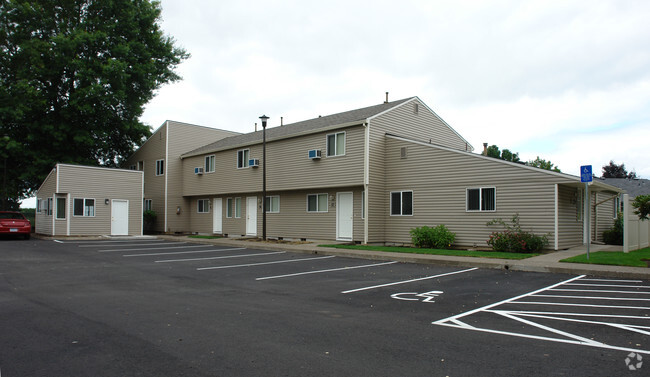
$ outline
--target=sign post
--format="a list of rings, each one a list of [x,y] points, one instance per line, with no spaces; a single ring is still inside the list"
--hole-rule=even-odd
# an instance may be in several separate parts
[[[586,223],[585,231],[586,229],[587,241],[586,243],[587,247],[587,258],[589,261],[590,253],[590,241],[591,237],[590,214],[590,200],[588,187],[589,183],[593,181],[592,169],[592,165],[585,165],[580,167],[580,171],[581,181],[585,183],[585,216],[584,220]]]

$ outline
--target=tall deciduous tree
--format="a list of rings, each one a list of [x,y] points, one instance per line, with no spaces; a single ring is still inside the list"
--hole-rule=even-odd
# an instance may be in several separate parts
[[[497,145],[492,145],[487,148],[487,156],[513,162],[520,162],[520,159],[518,153],[513,153],[509,150],[505,148],[502,152]]]
[[[535,160],[531,160],[526,163],[528,166],[532,166],[547,170],[549,170],[557,172],[561,172],[561,170],[549,160],[541,159],[538,155]]]
[[[632,172],[628,173],[625,167],[624,163],[617,165],[611,159],[609,165],[602,166],[602,178],[627,178],[632,179],[636,178],[636,173]]]
[[[161,85],[181,79],[173,70],[189,55],[181,48],[175,46],[173,38],[164,35],[159,25],[161,10],[159,1],[143,0],[0,0],[0,164],[4,206],[27,196],[36,189],[56,162],[115,166],[151,133],[150,128],[139,121],[145,105]]]

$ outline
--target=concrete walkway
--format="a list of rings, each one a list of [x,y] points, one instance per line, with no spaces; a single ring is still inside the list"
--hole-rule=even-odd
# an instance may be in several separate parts
[[[279,250],[312,254],[332,255],[377,260],[398,261],[402,262],[444,265],[462,267],[473,267],[525,271],[563,273],[577,275],[581,274],[608,277],[635,279],[650,279],[650,268],[571,263],[559,262],[563,259],[586,253],[586,245],[562,251],[553,252],[522,260],[514,260],[486,258],[398,253],[362,250],[354,250],[319,247],[320,244],[332,244],[337,242],[327,241],[311,241],[307,243],[281,243],[272,241],[264,242],[251,240],[230,238],[212,239],[206,239],[190,238],[186,236],[174,236],[162,235],[158,238],[178,240],[187,242],[225,246],[251,248],[269,250]],[[608,245],[591,245],[590,252],[603,251],[621,251],[620,247]]]

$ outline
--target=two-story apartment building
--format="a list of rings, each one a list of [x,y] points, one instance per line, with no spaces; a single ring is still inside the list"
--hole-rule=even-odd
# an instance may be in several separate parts
[[[496,218],[508,219],[518,213],[525,229],[549,236],[551,248],[560,249],[582,244],[588,236],[597,239],[595,228],[587,229],[583,220],[585,201],[598,210],[598,226],[612,224],[617,212],[616,200],[621,190],[601,182],[590,185],[590,200],[584,200],[584,185],[577,176],[553,172],[479,155],[468,142],[417,97],[404,99],[266,129],[266,198],[262,198],[262,131],[242,134],[167,121],[128,159],[123,167],[144,171],[144,208],[154,210],[158,215],[157,232],[221,234],[231,236],[258,236],[262,234],[263,199],[267,205],[267,236],[274,238],[341,240],[375,244],[410,243],[410,228],[443,224],[457,234],[456,246],[485,247],[491,231],[498,230],[485,224]]]

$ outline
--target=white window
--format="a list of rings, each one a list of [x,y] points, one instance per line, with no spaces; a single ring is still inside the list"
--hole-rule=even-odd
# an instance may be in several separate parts
[[[398,191],[396,192],[390,192],[390,216],[411,216],[413,213],[413,191]]]
[[[78,216],[95,217],[95,199],[79,198],[73,198],[73,216]]]
[[[616,219],[618,218],[618,214],[623,212],[623,203],[620,196],[619,196],[614,199],[613,218]]]
[[[226,217],[228,218],[232,218],[233,216],[233,199],[231,198],[227,198],[226,203]]]
[[[247,168],[249,165],[249,161],[250,151],[249,149],[245,149],[243,150],[239,150],[237,153],[237,168]]]
[[[47,207],[46,211],[48,216],[52,216],[53,204],[53,199],[51,198],[47,198]]]
[[[156,176],[159,176],[164,175],[164,160],[161,159],[156,161]]]
[[[36,205],[37,205],[36,209],[36,213],[41,213],[43,205],[43,199],[41,199],[37,198]]]
[[[62,197],[57,197],[56,200],[56,207],[57,205],[56,212],[56,219],[65,219],[66,217],[66,198]]]
[[[267,196],[266,199],[266,205],[265,203],[267,213],[279,213],[280,211],[280,200],[279,196]]]
[[[242,198],[239,197],[235,198],[235,218],[241,218],[242,211],[241,204],[241,199]]]
[[[307,212],[328,212],[328,194],[311,194],[307,195]]]
[[[338,132],[340,133],[331,134],[327,135],[327,157],[345,155],[345,132]]]
[[[205,173],[210,173],[215,171],[215,155],[205,156]]]
[[[151,211],[152,209],[152,199],[144,199],[144,211]]]
[[[209,213],[209,199],[199,199],[197,202],[197,212],[200,213]]]
[[[468,188],[466,191],[466,211],[496,211],[496,189],[493,187],[487,187],[485,188]]]
[[[137,168],[138,171],[143,171],[144,169],[144,161],[138,161]]]

